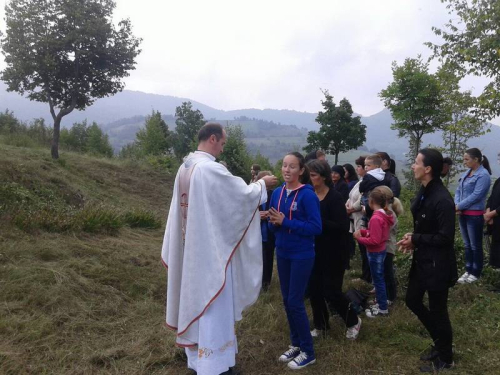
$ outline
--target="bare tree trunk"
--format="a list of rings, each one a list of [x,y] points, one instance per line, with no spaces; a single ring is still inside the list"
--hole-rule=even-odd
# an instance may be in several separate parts
[[[54,120],[54,129],[52,142],[51,147],[51,155],[53,159],[58,159],[59,157],[59,153],[58,151],[59,147],[60,131],[60,127],[61,119],[58,115]]]
[[[338,154],[340,153],[336,152],[335,155],[335,161],[334,165],[337,165],[338,161]]]

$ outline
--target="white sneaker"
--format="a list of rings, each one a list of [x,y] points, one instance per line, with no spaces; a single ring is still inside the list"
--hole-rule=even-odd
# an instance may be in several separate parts
[[[346,337],[347,339],[354,340],[358,337],[360,330],[362,322],[362,321],[358,316],[358,323],[353,326],[348,328],[346,333]]]
[[[311,336],[316,338],[317,337],[324,337],[325,335],[325,330],[316,329],[312,329],[314,330],[310,331]]]
[[[309,356],[304,352],[300,352],[300,354],[293,359],[293,360],[289,362],[287,366],[291,369],[294,370],[298,370],[307,366],[315,363],[316,361],[315,357],[313,356]]]
[[[470,274],[468,278],[465,281],[465,283],[470,284],[475,282],[479,279],[477,277],[471,274]]]
[[[468,278],[471,274],[470,274],[467,272],[465,272],[458,280],[457,282],[461,284],[464,284]]]
[[[283,353],[279,358],[278,360],[281,362],[287,363],[291,361],[301,353],[300,349],[299,347],[295,347],[290,345],[288,350]]]
[[[368,318],[374,318],[378,316],[387,317],[389,316],[389,311],[380,309],[379,305],[378,304],[370,306],[367,310],[366,308],[365,313]]]

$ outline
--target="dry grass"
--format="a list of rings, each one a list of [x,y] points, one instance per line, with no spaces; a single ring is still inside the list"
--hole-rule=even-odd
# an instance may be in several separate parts
[[[2,217],[0,224],[0,374],[191,374],[186,368],[183,350],[173,347],[174,336],[164,327],[165,271],[158,259],[163,235],[163,228],[151,230],[123,227],[116,236],[70,232],[63,234],[45,232],[28,233],[13,226],[7,217]],[[166,217],[171,186],[171,177],[149,169],[77,155],[63,154],[63,162],[52,162],[45,151],[0,148],[0,176],[3,183],[16,182],[30,189],[30,181],[60,197],[65,191],[69,201],[76,192],[82,196],[84,202],[107,203],[111,206],[150,210],[162,217]],[[338,318],[332,317],[332,328],[327,337],[316,341],[317,364],[300,372],[306,374],[417,374],[420,363],[417,357],[431,342],[423,327],[399,299],[387,319],[364,320],[359,339],[352,343],[344,338],[345,328]],[[452,374],[498,374],[500,366],[500,295],[487,290],[493,285],[500,285],[500,276],[487,268],[481,284],[455,287],[450,295],[450,312],[455,336],[456,368]],[[237,326],[240,353],[236,361],[243,374],[286,374],[291,372],[275,360],[288,344],[288,330],[276,276],[268,293],[262,295]],[[400,257],[397,262],[400,285],[399,296],[403,295],[408,261]],[[369,288],[350,281],[358,276],[359,264],[354,264],[354,272],[347,273],[345,287]],[[403,227],[408,224],[408,218],[403,218]]]

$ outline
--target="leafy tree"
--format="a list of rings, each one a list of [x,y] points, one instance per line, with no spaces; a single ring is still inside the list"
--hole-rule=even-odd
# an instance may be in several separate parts
[[[10,134],[14,133],[18,131],[21,125],[21,124],[17,118],[15,117],[13,112],[6,109],[4,113],[0,113],[0,133],[6,134]]]
[[[27,135],[40,145],[45,146],[50,146],[53,135],[53,131],[51,127],[47,126],[43,118],[37,118],[39,119],[34,119],[27,130]]]
[[[333,97],[329,94],[328,90],[322,91],[326,98],[322,102],[325,111],[319,111],[316,121],[320,124],[320,128],[318,132],[310,131],[307,138],[308,145],[304,149],[307,153],[317,149],[322,149],[331,154],[335,155],[335,164],[337,164],[339,153],[355,149],[363,144],[366,140],[366,126],[362,124],[359,116],[353,117],[353,111],[350,102],[345,98],[341,100],[338,106],[333,102]]]
[[[163,120],[160,111],[153,111],[151,115],[146,118],[145,127],[139,130],[136,135],[137,141],[137,145],[144,155],[160,155],[168,153],[172,146],[172,136],[165,121]]]
[[[443,109],[443,101],[438,78],[428,72],[428,64],[422,62],[420,57],[416,59],[407,58],[402,66],[398,66],[396,62],[392,63],[393,81],[386,89],[382,90],[379,94],[385,105],[390,111],[394,120],[391,128],[398,131],[398,137],[405,137],[409,139],[409,160],[413,161],[421,147],[423,135],[434,132],[439,129],[444,122],[448,120],[447,114]]]
[[[226,162],[228,170],[234,175],[242,178],[247,181],[250,180],[250,170],[252,162],[252,159],[248,153],[246,146],[242,129],[240,125],[236,125],[232,126],[229,126],[225,128],[227,136],[227,141],[224,148],[224,152],[220,155],[220,160]]]
[[[62,129],[60,133],[60,139],[61,147],[67,150],[77,152],[85,152],[87,151],[86,147],[88,138],[87,125],[87,121],[85,120],[80,123],[74,123],[70,129]]]
[[[444,44],[425,43],[433,50],[435,57],[454,67],[457,75],[462,76],[466,74],[471,74],[477,76],[487,77],[491,80],[484,88],[482,93],[479,97],[478,103],[483,117],[487,119],[500,115],[500,40],[499,36],[500,2],[496,0],[440,0],[448,6],[449,14],[453,16],[446,25],[444,29],[433,27],[434,33],[443,38]]]
[[[454,164],[446,178],[446,185],[455,176],[463,170],[463,155],[468,148],[468,141],[472,138],[478,137],[490,131],[487,123],[482,120],[479,112],[475,111],[477,104],[477,99],[473,97],[470,91],[460,92],[460,77],[456,76],[454,70],[445,64],[439,70],[437,74],[441,88],[443,100],[443,109],[448,115],[447,121],[442,124],[443,137],[444,147],[440,149],[445,153],[453,160]]]
[[[129,71],[134,69],[135,59],[140,52],[139,46],[141,39],[133,37],[130,19],[123,20],[118,23],[118,29],[114,25],[112,17],[116,3],[112,0],[12,0],[6,4],[6,34],[0,39],[7,66],[0,74],[0,78],[6,82],[9,90],[24,94],[31,100],[48,103],[54,123],[54,131],[51,152],[53,158],[58,158],[61,119],[75,109],[82,110],[89,106],[97,99],[117,93],[125,86],[121,79],[129,75]]]
[[[113,149],[109,141],[109,138],[107,134],[105,134],[97,124],[98,123],[93,122],[93,124],[87,128],[87,133],[86,152],[91,154],[108,157],[113,157]]]
[[[265,171],[266,170],[272,172],[273,172],[273,167],[270,162],[269,159],[261,154],[258,150],[257,153],[253,158],[251,164],[257,164],[261,167],[261,171]]]
[[[197,145],[197,134],[201,127],[205,124],[205,120],[201,111],[192,109],[192,102],[183,102],[181,106],[176,107],[176,126],[173,146],[176,157],[181,160],[190,152],[196,149]]]

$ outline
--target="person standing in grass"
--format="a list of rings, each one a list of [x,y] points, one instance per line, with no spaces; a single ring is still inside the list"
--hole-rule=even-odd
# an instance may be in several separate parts
[[[272,277],[274,260],[275,242],[274,233],[269,230],[268,225],[268,212],[273,190],[269,189],[267,190],[268,198],[267,202],[262,204],[259,209],[260,211],[262,241],[263,268],[262,289],[265,293],[269,289]],[[257,181],[263,177],[272,175],[271,171],[261,171],[257,176]]]
[[[260,223],[258,212],[259,206],[267,200],[267,190],[277,183],[275,176],[265,176],[260,180],[247,186],[243,179],[234,176],[222,165],[215,160],[223,150],[226,139],[226,133],[220,124],[210,123],[203,126],[198,133],[198,150],[188,155],[179,169],[175,181],[162,250],[162,260],[168,271],[166,314],[166,325],[176,332],[176,345],[185,348],[189,368],[201,375],[233,374],[237,345],[234,327],[235,322],[241,319],[243,309],[254,303],[258,297],[262,281],[262,257]]]
[[[269,212],[269,229],[275,233],[276,245],[277,265],[283,301],[289,324],[291,345],[279,358],[280,362],[287,363],[290,369],[300,369],[316,362],[312,338],[310,331],[309,322],[304,303],[304,296],[314,263],[315,253],[314,246],[315,242],[314,237],[321,234],[322,228],[320,209],[320,202],[311,185],[303,183],[309,180],[309,173],[302,155],[296,151],[285,155],[282,166],[282,173],[285,183],[273,192]]]
[[[388,209],[391,211],[394,218],[394,224],[390,230],[390,236],[386,248],[387,251],[384,263],[384,276],[386,288],[388,304],[391,305],[395,300],[397,296],[397,286],[394,271],[394,259],[397,248],[396,241],[398,229],[398,218],[404,211],[403,207],[399,199],[393,196],[392,190],[386,186],[381,186],[380,188],[386,196],[388,200]]]
[[[422,185],[411,206],[414,225],[414,233],[408,233],[397,243],[404,252],[413,252],[412,264],[409,275],[409,280],[406,297],[406,305],[418,318],[429,333],[433,341],[433,345],[429,353],[422,355],[420,359],[433,362],[420,368],[421,372],[432,372],[451,368],[453,364],[452,341],[452,328],[448,313],[448,290],[456,283],[458,276],[454,249],[455,227],[455,209],[452,197],[440,178],[443,165],[443,157],[439,151],[427,148],[419,151],[412,168],[416,180],[420,181]],[[428,307],[424,305],[423,300],[426,292],[428,296]]]
[[[372,318],[379,316],[389,316],[387,297],[384,276],[384,263],[386,256],[386,250],[387,242],[390,237],[390,228],[394,225],[395,219],[388,207],[389,199],[380,187],[376,187],[370,192],[368,203],[373,213],[369,222],[368,229],[356,231],[353,236],[357,241],[366,247],[369,264],[375,289],[377,303],[369,307],[365,312],[367,317]]]
[[[356,172],[360,178],[358,182],[349,193],[349,198],[346,204],[347,212],[350,216],[351,222],[351,234],[361,229],[366,229],[366,222],[364,219],[363,207],[361,203],[361,198],[362,196],[359,190],[359,187],[366,173],[365,166],[365,160],[366,156],[361,156],[355,161],[356,165]],[[371,284],[372,280],[368,260],[366,253],[366,247],[358,242],[362,264],[362,271],[361,280]]]
[[[486,199],[491,183],[491,171],[488,159],[476,148],[471,148],[466,151],[464,155],[464,163],[468,170],[460,177],[455,194],[456,211],[459,217],[460,230],[464,244],[465,252],[465,268],[466,272],[459,278],[458,283],[471,283],[475,282],[480,278],[483,267],[483,235],[484,217],[483,217]]]
[[[346,325],[347,329],[346,337],[353,340],[357,338],[361,327],[361,322],[342,289],[344,274],[349,262],[349,231],[350,223],[343,199],[339,193],[333,189],[329,165],[326,161],[314,160],[307,163],[310,173],[310,180],[320,201],[321,220],[323,229],[321,235],[315,237],[315,261],[309,283],[310,298],[315,328],[310,334],[314,337],[319,336],[329,329],[329,322],[330,312],[337,312]]]
[[[500,270],[500,177],[495,182],[490,196],[487,201],[486,207],[486,211],[484,215],[484,219],[487,224],[487,228],[492,237],[491,248],[490,246],[489,263],[490,267],[498,271]],[[500,152],[497,157],[500,164]]]

